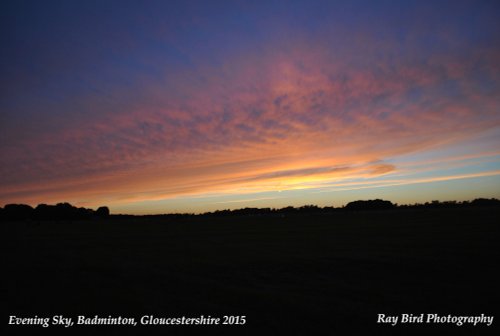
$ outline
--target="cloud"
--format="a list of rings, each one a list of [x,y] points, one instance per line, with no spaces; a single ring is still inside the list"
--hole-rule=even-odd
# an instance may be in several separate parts
[[[154,71],[133,74],[133,84],[121,79],[106,86],[98,81],[92,82],[106,93],[77,92],[60,100],[47,98],[19,103],[20,112],[33,117],[14,122],[8,118],[0,148],[0,186],[0,203],[19,201],[31,203],[53,200],[85,200],[90,203],[144,201],[207,193],[248,192],[318,187],[325,183],[346,181],[354,177],[375,178],[400,171],[400,165],[391,163],[397,157],[451,145],[500,127],[497,92],[500,81],[497,47],[489,45],[463,49],[457,55],[453,46],[444,47],[437,52],[416,51],[413,57],[397,57],[392,51],[408,48],[394,39],[387,39],[381,44],[369,34],[359,32],[357,42],[337,47],[333,43],[344,39],[321,33],[314,37],[297,35],[279,41],[273,40],[260,43],[256,49],[231,50],[217,62],[192,53],[180,43],[179,48],[193,64],[175,69],[160,62],[151,64]],[[41,111],[39,117],[32,111]]]
[[[500,170],[495,170],[493,171],[475,173],[433,177],[427,178],[411,178],[377,181],[348,182],[336,184],[332,184],[328,186],[324,186],[322,190],[318,188],[315,192],[321,193],[335,191],[344,191],[365,189],[382,188],[397,186],[402,186],[416,184],[429,183],[476,178],[481,177],[496,176],[500,175]]]

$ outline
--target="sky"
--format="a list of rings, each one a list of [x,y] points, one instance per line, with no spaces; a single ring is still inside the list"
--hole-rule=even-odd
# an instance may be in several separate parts
[[[470,200],[481,197],[500,198],[500,2],[494,1],[49,1],[2,1],[0,9],[0,206],[11,203],[37,204],[66,202],[85,207],[109,206],[112,213],[138,214],[184,212],[198,213],[220,209],[314,205],[339,207],[353,200],[381,198],[402,204],[440,200]]]

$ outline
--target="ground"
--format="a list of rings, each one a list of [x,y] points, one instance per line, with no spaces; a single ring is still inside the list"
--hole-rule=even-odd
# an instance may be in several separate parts
[[[244,316],[247,324],[230,326],[201,326],[71,327],[71,334],[204,334],[213,331],[218,334],[303,335],[449,334],[462,335],[499,332],[500,315],[496,315],[493,326],[417,325],[377,325],[377,314],[432,313],[459,315],[496,314],[500,302],[498,266],[500,262],[498,210],[465,208],[346,212],[316,215],[213,217],[177,218],[143,217],[75,222],[18,222],[2,223],[2,246],[5,257],[3,277],[6,281],[4,324],[11,334],[37,333],[43,330],[64,331],[63,327],[52,326],[48,328],[7,325],[8,316],[51,316],[55,315],[118,316],[139,318],[145,314],[159,317]]]

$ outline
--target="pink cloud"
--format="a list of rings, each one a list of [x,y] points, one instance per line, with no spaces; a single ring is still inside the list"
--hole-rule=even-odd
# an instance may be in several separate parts
[[[360,65],[324,46],[313,48],[314,43],[300,40],[295,43],[285,42],[286,48],[276,48],[235,56],[216,68],[201,61],[194,72],[164,73],[164,82],[143,79],[132,99],[127,99],[131,88],[117,88],[113,94],[131,104],[103,104],[100,96],[80,97],[78,101],[90,115],[63,122],[61,128],[32,134],[15,141],[15,146],[1,147],[2,169],[0,203],[19,201],[34,203],[51,200],[85,199],[94,202],[171,198],[181,195],[242,189],[263,191],[267,188],[292,188],[315,185],[322,180],[343,179],[354,176],[378,176],[396,171],[397,167],[385,163],[373,164],[394,157],[460,141],[476,134],[499,127],[498,96],[477,89],[473,75],[479,60],[497,88],[500,69],[493,56],[498,54],[497,49],[485,49],[471,54],[475,61],[445,54],[419,62],[410,60],[393,63],[382,58]],[[75,105],[74,101],[56,107],[62,111]],[[422,91],[421,95],[412,96],[412,90]],[[458,95],[449,90],[460,90]]]

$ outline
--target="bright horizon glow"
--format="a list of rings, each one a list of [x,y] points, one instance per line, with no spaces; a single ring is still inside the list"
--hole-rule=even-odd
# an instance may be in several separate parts
[[[198,213],[220,209],[298,206],[309,204],[341,206],[358,199],[384,198],[396,203],[500,198],[500,9],[497,3],[476,1],[450,2],[295,1],[209,2],[204,1],[90,4],[85,2],[55,3],[2,4],[2,31],[0,123],[0,206],[10,203],[32,204],[68,202],[76,206],[95,208],[105,204],[114,213],[140,214],[185,212]]]

